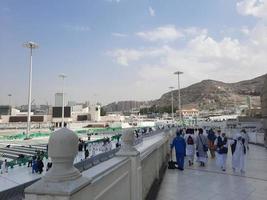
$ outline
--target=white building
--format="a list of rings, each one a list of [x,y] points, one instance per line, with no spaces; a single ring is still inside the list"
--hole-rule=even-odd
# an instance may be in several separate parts
[[[183,109],[182,112],[182,116],[185,118],[192,118],[200,116],[199,115],[199,110],[192,108],[194,109]],[[179,110],[177,110],[177,113],[179,113]]]
[[[93,105],[89,107],[91,109],[89,110],[91,117],[91,121],[99,122],[101,119],[101,109],[100,105]]]
[[[58,107],[62,107],[63,97],[63,93],[55,93],[55,106]]]

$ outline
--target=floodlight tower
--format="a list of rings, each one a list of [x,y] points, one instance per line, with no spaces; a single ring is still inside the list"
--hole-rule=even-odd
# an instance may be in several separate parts
[[[12,94],[8,94],[8,103],[10,107],[11,105],[11,100]]]
[[[64,94],[64,88],[65,78],[68,77],[64,74],[60,74],[59,76],[62,80],[63,81],[62,86],[62,117],[61,128],[64,128],[64,106],[65,102],[64,97],[65,99]]]
[[[169,88],[171,91],[171,107],[172,117],[172,121],[174,121],[174,114],[173,109],[174,111],[173,98],[173,91],[174,87],[170,86]]]
[[[182,118],[182,117],[181,113],[182,115],[181,110],[181,102],[180,87],[180,75],[184,73],[180,71],[177,71],[173,73],[178,76],[178,102],[179,100],[178,104],[179,116],[180,123]]]
[[[31,115],[30,117],[31,111],[31,105],[32,89],[32,53],[33,49],[34,49],[38,48],[38,44],[34,42],[30,41],[25,43],[24,42],[23,47],[30,49],[30,61],[29,78],[28,95],[28,108],[27,125],[26,137],[27,139],[30,133],[31,117]]]

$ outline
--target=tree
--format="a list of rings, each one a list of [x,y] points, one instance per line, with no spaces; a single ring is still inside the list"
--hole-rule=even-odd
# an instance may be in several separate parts
[[[101,107],[100,114],[101,116],[105,116],[106,114],[106,112],[103,107]]]
[[[141,108],[140,110],[140,114],[145,114],[158,113],[162,114],[164,113],[168,113],[170,114],[172,110],[171,111],[171,106],[164,106],[160,107],[153,105],[153,106],[145,108]],[[177,108],[174,108],[174,112],[176,109]]]

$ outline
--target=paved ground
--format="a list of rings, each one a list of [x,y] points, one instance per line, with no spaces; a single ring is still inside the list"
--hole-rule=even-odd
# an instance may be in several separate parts
[[[231,163],[232,156],[228,154],[227,172],[223,172],[216,166],[215,161],[210,159],[206,168],[200,168],[196,162],[194,167],[186,167],[185,171],[171,170],[167,170],[159,191],[157,200],[205,200],[267,200],[267,150],[262,147],[250,145],[250,150],[247,156],[246,168],[246,172],[244,175],[232,172]]]

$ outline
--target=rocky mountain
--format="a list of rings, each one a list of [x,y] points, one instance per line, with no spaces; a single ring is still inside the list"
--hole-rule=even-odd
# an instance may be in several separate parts
[[[198,83],[196,83],[188,87],[181,89],[181,104],[184,109],[196,108],[201,110],[202,109],[217,109],[230,108],[236,105],[242,105],[246,104],[250,101],[252,106],[260,106],[260,96],[262,88],[264,82],[264,78],[267,74],[248,80],[233,83],[225,83],[220,81],[210,80],[204,80]],[[105,106],[104,108],[107,112],[122,111],[126,111],[131,110],[134,108],[140,108],[150,106],[162,107],[166,107],[171,105],[171,92],[163,94],[159,99],[147,102],[133,101],[126,101],[114,102]],[[178,90],[173,90],[174,101],[174,105],[177,109],[178,105]]]
[[[188,87],[181,89],[181,101],[183,108],[213,109],[222,109],[226,107],[232,107],[236,105],[242,105],[247,104],[249,100],[253,106],[260,106],[260,96],[264,81],[264,78],[267,74],[266,74],[259,77],[249,80],[242,81],[234,83],[225,83],[220,81],[210,80],[204,80],[198,83],[192,85]],[[160,107],[170,105],[171,103],[171,91],[162,95],[160,99],[154,101],[155,105]],[[178,90],[173,90],[174,101],[174,105],[178,105]]]

